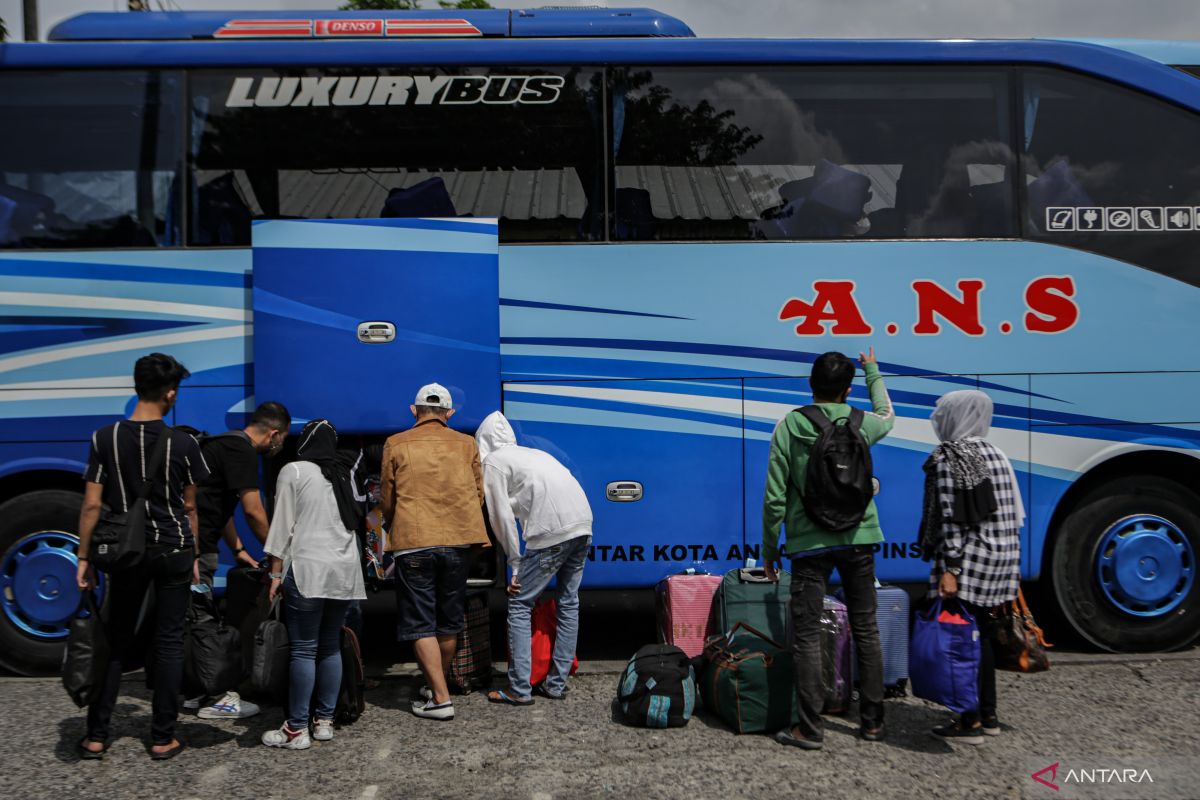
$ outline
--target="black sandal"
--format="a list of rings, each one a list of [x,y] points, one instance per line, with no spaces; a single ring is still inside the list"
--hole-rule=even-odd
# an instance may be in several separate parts
[[[533,694],[552,700],[556,700],[557,701],[566,699],[567,689],[566,689],[560,694],[554,694],[548,691],[544,686],[544,684],[538,684],[532,690]]]
[[[85,736],[77,742],[77,753],[82,760],[102,760],[109,746],[108,742],[90,739],[89,737]],[[102,745],[101,750],[93,750],[85,746],[89,743],[98,743]]]
[[[177,741],[177,746],[165,751],[157,752],[152,749],[149,750],[151,760],[163,761],[171,759],[178,755],[185,747],[182,741]]]

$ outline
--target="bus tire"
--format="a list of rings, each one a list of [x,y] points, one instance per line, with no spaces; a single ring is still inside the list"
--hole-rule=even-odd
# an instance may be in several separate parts
[[[1098,647],[1113,652],[1169,651],[1185,647],[1200,635],[1196,619],[1200,609],[1200,582],[1197,575],[1196,555],[1200,553],[1200,497],[1181,485],[1163,478],[1137,477],[1110,481],[1088,493],[1064,519],[1056,536],[1052,553],[1051,572],[1054,594],[1063,616],[1080,635]]]
[[[82,494],[63,490],[41,490],[20,495],[0,505],[0,666],[22,675],[54,675],[60,672],[68,625],[78,606],[79,594],[75,584],[76,567],[77,531]]]

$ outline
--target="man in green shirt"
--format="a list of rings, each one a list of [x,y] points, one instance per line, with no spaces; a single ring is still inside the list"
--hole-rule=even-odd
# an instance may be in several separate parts
[[[791,606],[799,724],[775,735],[778,742],[807,749],[820,749],[823,743],[820,620],[827,583],[835,566],[841,577],[859,664],[861,736],[875,742],[883,737],[883,681],[882,658],[877,620],[873,545],[884,541],[874,500],[869,503],[859,525],[841,533],[824,529],[806,515],[803,494],[809,451],[820,434],[811,421],[795,410],[778,423],[772,438],[763,508],[763,556],[768,576],[773,580],[785,554],[792,559]],[[828,352],[815,359],[810,378],[815,406],[835,424],[851,415],[851,407],[846,403],[855,374],[854,362],[840,352]],[[872,349],[860,357],[874,411],[863,415],[860,435],[872,446],[894,427],[893,410]],[[779,546],[781,525],[786,536],[782,550]]]

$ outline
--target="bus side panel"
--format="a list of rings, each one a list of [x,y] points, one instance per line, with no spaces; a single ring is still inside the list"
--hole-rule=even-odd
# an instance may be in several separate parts
[[[665,576],[690,568],[719,574],[743,563],[741,386],[739,381],[707,381],[700,385],[663,381],[616,381],[612,382],[505,384],[504,411],[514,425],[519,443],[548,451],[572,471],[586,492],[594,517],[592,554],[584,579],[586,587],[647,587]],[[608,498],[609,484],[638,482],[644,491],[640,500],[620,502]]]

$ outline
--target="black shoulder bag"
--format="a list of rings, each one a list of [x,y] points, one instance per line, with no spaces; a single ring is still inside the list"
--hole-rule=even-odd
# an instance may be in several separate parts
[[[121,513],[110,510],[103,512],[92,534],[89,557],[93,566],[105,572],[111,572],[125,570],[137,565],[143,559],[146,544],[145,529],[148,499],[164,464],[168,441],[173,432],[171,427],[165,426],[156,443],[145,472],[149,479],[144,481],[128,511]]]

